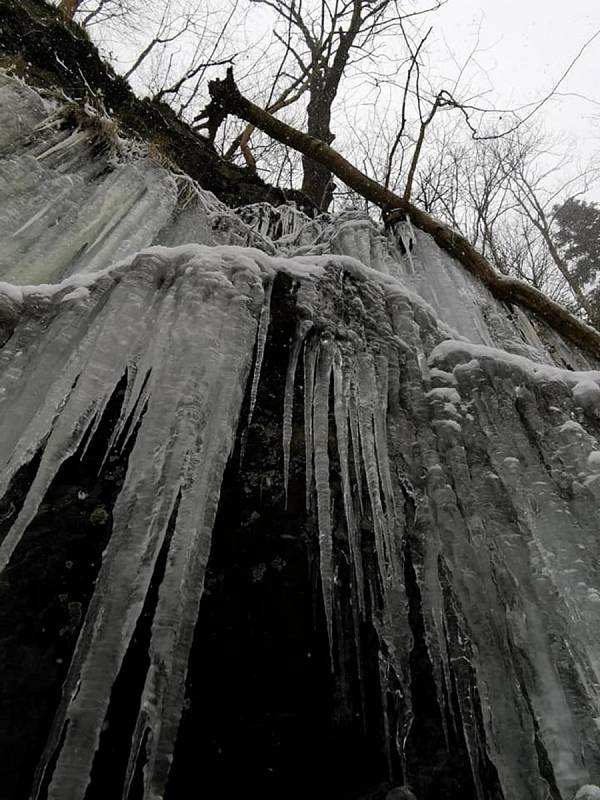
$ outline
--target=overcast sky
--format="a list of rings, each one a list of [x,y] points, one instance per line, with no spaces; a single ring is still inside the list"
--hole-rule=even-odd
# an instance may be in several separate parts
[[[448,0],[448,4],[431,16],[437,38],[434,52],[441,57],[445,50],[444,40],[460,60],[465,60],[476,41],[478,28],[481,23],[480,49],[477,60],[488,74],[491,86],[500,103],[510,107],[541,98],[550,91],[585,42],[600,29],[600,0],[470,0]],[[600,144],[600,35],[587,48],[558,91],[564,94],[577,93],[590,99],[586,100],[572,96],[558,97],[544,106],[543,119],[548,127],[561,129],[578,137],[586,151],[596,149]]]
[[[423,32],[430,23],[435,27],[428,43],[432,86],[435,91],[452,86],[461,66],[476,46],[476,51],[456,94],[458,100],[465,100],[467,86],[472,87],[474,94],[485,93],[476,103],[495,108],[514,108],[539,101],[549,93],[587,41],[600,30],[600,0],[447,0],[447,4],[421,21]],[[573,161],[584,165],[600,147],[600,34],[586,48],[557,91],[556,95],[532,118],[550,133],[563,133],[573,141]],[[251,35],[263,35],[270,27],[272,14],[262,5],[245,17]],[[600,185],[589,198],[600,201]],[[422,8],[428,0],[415,0],[415,6]],[[406,8],[410,0],[402,0],[401,7]],[[241,58],[239,72],[244,64]]]

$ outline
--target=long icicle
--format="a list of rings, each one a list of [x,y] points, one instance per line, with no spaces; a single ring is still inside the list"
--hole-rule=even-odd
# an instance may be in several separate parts
[[[263,304],[260,315],[257,337],[256,338],[256,354],[253,369],[253,374],[251,386],[249,408],[246,426],[241,435],[240,440],[240,452],[239,456],[240,464],[243,463],[245,455],[247,442],[248,432],[251,425],[255,408],[262,369],[262,365],[270,320],[270,306],[273,283],[270,279],[266,286]]]
[[[250,396],[250,403],[248,415],[247,426],[249,428],[251,424],[256,403],[267,337],[270,320],[270,307],[273,284],[273,280],[269,280],[265,288],[265,293],[264,302],[261,310],[257,336],[256,341],[256,354]]]
[[[350,392],[348,408],[348,415],[352,448],[354,470],[360,513],[364,513],[363,493],[361,460],[359,430],[358,413],[357,407],[358,403],[357,398],[358,393],[355,376],[353,375],[350,386]]]
[[[333,347],[329,341],[321,341],[318,357],[314,393],[313,416],[313,439],[314,471],[317,501],[317,510],[319,538],[320,573],[329,641],[331,669],[334,670],[333,645],[333,610],[334,599],[333,552],[329,458],[328,450],[329,442],[329,397],[333,357]]]
[[[385,518],[386,522],[384,530],[386,551],[388,555],[390,566],[394,575],[398,575],[401,568],[397,558],[392,538],[395,525],[396,503],[392,485],[389,457],[387,445],[387,403],[389,370],[387,355],[379,354],[375,360],[375,374],[377,390],[376,400],[373,406],[373,427],[377,469],[382,493],[385,501]]]
[[[304,420],[306,481],[305,498],[306,510],[309,511],[311,502],[313,477],[313,411],[316,353],[316,344],[311,341],[306,341],[304,347]]]
[[[57,754],[51,782],[47,792],[49,800],[60,800],[68,795],[78,799],[85,794],[100,734],[100,725],[105,716],[111,687],[134,629],[147,587],[156,549],[160,546],[171,511],[170,493],[165,490],[157,495],[152,488],[152,476],[160,475],[167,462],[166,447],[157,447],[159,442],[168,441],[181,448],[169,419],[162,413],[157,415],[160,422],[153,430],[153,444],[145,443],[146,451],[142,463],[152,462],[152,473],[147,476],[141,468],[131,471],[137,483],[130,496],[136,499],[129,502],[124,499],[128,491],[126,481],[113,510],[113,532],[103,556],[103,562],[63,688],[63,693],[38,771],[32,797],[37,798],[43,785],[43,775]],[[155,326],[166,346],[172,325],[172,310],[168,308],[158,315]],[[163,382],[162,400],[175,406],[179,387],[174,380]],[[167,358],[165,349],[159,362],[163,369],[173,370],[177,359]],[[144,507],[144,520],[133,527],[135,505]],[[141,448],[142,442],[137,440],[131,458]],[[67,722],[65,739],[60,743],[60,733]],[[130,564],[136,564],[135,574],[131,569]]]
[[[353,505],[349,471],[348,412],[348,397],[350,389],[350,373],[345,363],[345,359],[338,349],[335,354],[333,366],[334,390],[334,411],[336,426],[337,445],[342,485],[342,490],[350,553],[352,563],[357,600],[361,616],[364,616],[365,607],[364,602],[364,579],[362,563],[362,557],[358,540],[357,525]]]
[[[371,353],[360,353],[358,361],[359,401],[358,416],[362,461],[366,478],[368,492],[373,518],[376,551],[381,578],[384,586],[387,586],[389,569],[387,547],[388,536],[386,531],[387,527],[381,499],[381,491],[375,444],[374,427],[374,395],[376,391],[376,382]]]

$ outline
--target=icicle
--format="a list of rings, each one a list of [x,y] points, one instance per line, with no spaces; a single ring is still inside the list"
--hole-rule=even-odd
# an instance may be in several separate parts
[[[284,396],[284,403],[282,433],[283,444],[284,478],[285,508],[287,509],[290,454],[290,448],[292,432],[293,412],[293,398],[295,382],[295,377],[299,355],[306,335],[312,326],[312,322],[308,320],[300,320],[297,325],[288,363]]]
[[[250,396],[250,405],[248,414],[247,427],[250,427],[252,420],[256,402],[266,342],[270,319],[270,304],[273,285],[273,281],[269,280],[266,286],[264,302],[261,310],[258,331],[256,341],[256,354]]]
[[[375,537],[375,544],[381,578],[384,586],[388,584],[389,570],[389,556],[387,550],[388,538],[386,521],[381,501],[381,493],[374,433],[374,409],[377,387],[371,354],[361,353],[358,360],[359,380],[359,407],[358,411],[360,440],[363,465],[373,518]]]
[[[390,473],[386,439],[387,407],[389,384],[389,365],[387,355],[379,354],[375,360],[375,369],[377,396],[375,405],[376,417],[375,434],[377,438],[377,445],[381,455],[377,462],[381,468],[380,476],[385,492],[386,498],[391,500],[393,493]]]
[[[128,391],[123,403],[120,416],[115,427],[114,434],[111,438],[110,446],[117,445],[121,453],[125,450],[129,441],[136,430],[152,391],[149,385],[152,377],[152,367],[148,367],[146,373],[140,364],[134,381],[128,385]],[[105,460],[109,452],[107,448]]]
[[[135,367],[130,367],[135,373],[134,381],[128,384],[127,391],[119,419],[115,427],[114,442],[119,443],[121,453],[125,450],[132,436],[135,432],[149,401],[153,388],[152,379],[154,365],[160,363],[162,345],[159,326],[155,325],[152,329],[150,339],[146,342],[143,350],[134,359]],[[174,301],[174,287],[170,287],[162,300],[167,306]]]
[[[143,517],[146,537],[152,542],[157,542],[156,527],[163,528],[166,524],[161,515],[169,498],[163,493],[150,492],[136,491],[135,500],[123,510],[124,518],[120,519],[119,507],[123,494],[119,497],[113,513],[113,533],[105,555],[95,594],[92,598],[63,689],[63,697],[56,714],[55,723],[40,764],[40,776],[44,771],[49,757],[57,750],[59,743],[58,735],[68,721],[76,724],[69,724],[48,795],[49,798],[83,797],[110,694],[110,689],[129,640],[127,633],[121,639],[121,629],[133,628],[137,620],[136,612],[146,590],[140,590],[136,576],[153,566],[148,560],[148,550],[132,558],[129,552],[137,543],[129,518],[136,504],[145,505]],[[135,480],[144,487],[144,478],[153,484],[154,470],[159,471],[166,451],[154,447],[147,455],[147,462],[139,466]],[[155,328],[167,341],[172,327],[172,303],[157,320]],[[118,298],[121,292],[134,296],[137,283],[134,274],[130,273],[130,286],[120,284],[113,299],[114,310],[121,310]],[[112,331],[121,343],[135,347],[136,343],[123,336],[123,330],[116,322],[110,328],[106,326],[98,337],[99,342]],[[102,653],[94,654],[94,641],[104,634]],[[165,369],[174,362],[164,351],[162,363]],[[129,572],[126,583],[117,578],[123,570]],[[116,563],[107,555],[119,548]],[[165,398],[176,406],[176,400],[165,390]],[[114,575],[102,579],[111,569]],[[117,544],[124,535],[127,541]],[[176,382],[172,381],[173,388],[177,388]]]
[[[67,434],[64,429],[60,431],[60,435],[50,437],[47,443],[37,472],[21,511],[0,545],[0,572],[5,568],[29,525],[34,518],[44,495],[62,463],[76,452],[95,413],[93,406],[85,417],[81,417],[77,420],[78,426],[75,431],[71,431]]]
[[[362,557],[353,505],[349,468],[348,424],[349,420],[348,403],[351,374],[348,368],[344,369],[344,359],[341,352],[337,349],[333,364],[334,392],[334,412],[336,424],[337,445],[340,467],[343,497],[349,544],[357,602],[361,616],[364,616],[364,580],[362,564]]]
[[[333,347],[330,341],[322,339],[320,343],[314,390],[313,417],[313,450],[319,536],[320,572],[329,643],[331,668],[334,669],[333,647],[333,625],[334,577],[330,479],[328,450],[329,442],[329,397],[333,356]]]
[[[120,424],[115,437],[114,442],[118,444],[121,453],[126,449],[131,438],[135,433],[138,425],[151,396],[151,389],[148,384],[152,376],[152,371],[150,368],[146,374],[145,380],[132,408],[128,407],[127,412],[129,413],[123,415],[123,423],[119,419]],[[133,394],[132,399],[137,395]]]
[[[361,718],[363,729],[363,733],[367,735],[367,725],[366,710],[367,706],[364,676],[363,669],[362,644],[361,627],[360,629],[361,619],[357,607],[357,603],[353,601],[352,606],[353,630],[356,653],[356,661],[360,703],[361,711]],[[354,595],[358,594],[354,583]]]
[[[40,161],[55,153],[69,149],[84,141],[89,140],[89,134],[80,129],[75,129],[71,134],[46,150],[40,154],[37,155],[37,160]]]
[[[316,356],[315,343],[305,342],[303,359],[304,363],[304,424],[305,446],[306,490],[305,498],[306,510],[310,510],[312,493],[313,471],[313,454],[314,450],[313,431],[313,413],[314,391]]]
[[[81,799],[85,794],[113,686],[141,613],[157,559],[165,540],[174,504],[181,486],[181,499],[152,626],[150,662],[140,713],[146,716],[152,731],[145,744],[147,752],[146,783],[158,797],[167,777],[184,698],[185,674],[210,546],[210,536],[217,507],[221,480],[233,443],[257,329],[247,295],[231,299],[232,283],[223,279],[221,292],[212,284],[208,294],[202,270],[187,271],[183,265],[173,297],[162,305],[156,321],[157,341],[151,346],[154,357],[150,397],[129,461],[126,478],[113,511],[113,529],[71,665],[38,775],[42,776],[53,756],[55,761],[47,800]],[[255,295],[256,273],[249,270],[239,277],[240,290]],[[132,347],[142,362],[142,349],[114,325],[123,347]],[[116,291],[123,298],[134,292],[122,282]],[[39,777],[33,797],[40,793]],[[118,364],[112,371],[122,374]]]
[[[338,708],[349,713],[352,706],[352,699],[350,687],[351,681],[347,668],[346,645],[347,647],[346,638],[344,635],[344,617],[342,599],[338,593],[334,592],[333,597],[332,618],[333,620],[332,631],[337,633],[337,658],[334,664],[332,664],[332,673],[337,684],[340,700]],[[334,585],[338,583],[339,579],[338,572],[338,568],[336,565],[334,573]]]
[[[121,302],[117,300],[106,309],[102,308],[81,340],[77,340],[77,330],[71,332],[70,346],[78,346],[78,350],[65,360],[62,372],[51,385],[45,399],[43,410],[39,410],[24,427],[19,450],[8,462],[3,480],[8,480],[19,462],[20,455],[38,447],[40,442],[49,434],[38,471],[19,515],[0,547],[0,571],[5,567],[29,524],[35,515],[42,498],[61,464],[78,449],[92,420],[98,425],[101,413],[126,369],[128,349],[143,332],[145,315],[139,315],[139,304],[146,295],[148,287],[143,280],[137,282],[132,280],[127,286],[124,280],[115,291]],[[32,373],[49,370],[40,350],[32,366]],[[62,320],[58,320],[57,331],[60,339],[65,332]],[[61,349],[67,343],[58,341],[57,346]],[[61,360],[53,353],[55,363]],[[47,376],[41,385],[47,385]],[[10,417],[5,418],[6,426]]]
[[[105,395],[99,404],[87,432],[82,440],[81,457],[84,458],[93,439],[101,423],[105,411],[111,398],[111,395]],[[110,448],[107,446],[105,458]]]
[[[392,569],[393,577],[401,577],[399,574],[401,567],[396,556],[396,549],[393,544],[392,537],[395,526],[396,504],[392,483],[387,443],[387,423],[388,371],[388,360],[386,356],[379,355],[375,363],[376,368],[375,372],[376,378],[377,395],[373,410],[373,425],[376,460],[379,480],[385,502],[385,509],[386,523],[384,529],[386,537],[386,548]]]
[[[135,431],[151,395],[152,389],[151,384],[153,365],[160,362],[161,344],[160,325],[153,325],[149,337],[143,344],[141,351],[135,354],[132,358],[128,368],[128,380],[119,417],[111,434],[102,464],[103,467],[113,444],[118,444],[121,452],[123,452]],[[165,294],[160,301],[168,307],[174,300],[174,288],[170,287]]]
[[[32,225],[44,216],[52,208],[55,203],[60,201],[66,194],[66,192],[62,192],[58,197],[51,200],[27,220],[24,224],[11,234],[10,238],[15,238],[23,233]]]
[[[139,421],[148,401],[150,394],[147,384],[151,375],[151,368],[146,374],[140,389],[138,379],[133,368],[134,378],[128,373],[128,379],[119,417],[107,441],[103,458],[98,471],[100,473],[105,466],[112,449],[117,445],[120,452],[124,452],[131,437],[135,432]]]
[[[357,404],[357,389],[354,379],[351,384],[351,390],[348,411],[353,457],[353,462],[360,512],[364,513],[362,478],[362,467],[360,447],[359,428]]]
[[[188,491],[183,493],[169,554],[169,568],[161,585],[153,626],[150,650],[151,666],[142,701],[146,713],[152,713],[154,735],[148,746],[149,752],[150,797],[162,797],[165,788],[184,702],[186,671],[201,600],[205,570],[210,551],[211,535],[217,511],[222,475],[234,442],[237,415],[241,406],[249,362],[244,366],[249,337],[252,332],[247,324],[246,334],[235,338],[216,366],[214,376],[214,387],[202,401],[214,410],[207,422],[201,451],[189,463],[186,476],[191,485]],[[192,417],[187,435],[191,440],[197,423]]]

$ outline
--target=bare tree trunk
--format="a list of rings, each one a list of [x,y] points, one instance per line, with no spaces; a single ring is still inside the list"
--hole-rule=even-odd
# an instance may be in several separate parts
[[[251,123],[276,140],[295,149],[333,173],[348,186],[381,208],[389,220],[393,221],[395,216],[408,214],[414,225],[432,236],[438,245],[461,263],[465,269],[475,276],[501,301],[516,304],[532,312],[568,340],[595,358],[600,358],[600,333],[583,322],[531,285],[511,277],[498,274],[487,260],[463,236],[362,173],[327,144],[284,123],[253,104],[239,92],[230,67],[225,80],[212,81],[209,85],[211,101],[204,114],[209,120],[222,118],[231,113]]]
[[[69,19],[73,19],[74,16],[82,0],[61,0],[59,6],[59,10]]]
[[[302,160],[303,166],[303,174],[302,191],[323,211],[327,211],[333,198],[333,185],[331,172],[322,164],[303,154]],[[332,103],[324,86],[313,84],[309,103],[307,109],[307,126],[308,134],[328,144],[332,143],[335,138],[330,129]]]

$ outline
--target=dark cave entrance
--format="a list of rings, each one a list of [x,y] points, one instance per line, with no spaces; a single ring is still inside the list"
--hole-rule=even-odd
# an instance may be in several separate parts
[[[226,492],[215,537],[205,596],[203,600],[188,681],[188,708],[181,726],[168,799],[197,796],[190,788],[198,781],[198,797],[236,797],[240,793],[267,798],[358,797],[385,776],[385,763],[377,731],[364,729],[362,715],[339,705],[339,689],[330,672],[326,629],[316,583],[317,565],[312,562],[308,543],[282,535],[275,519],[261,532],[249,524],[245,530],[234,524],[240,513],[239,496]]]

